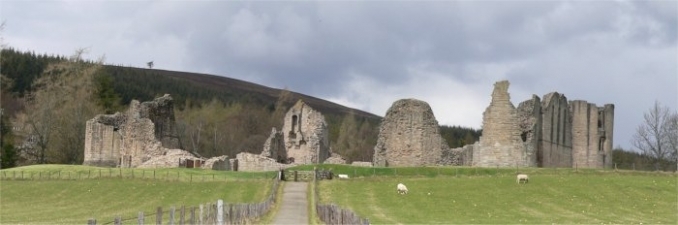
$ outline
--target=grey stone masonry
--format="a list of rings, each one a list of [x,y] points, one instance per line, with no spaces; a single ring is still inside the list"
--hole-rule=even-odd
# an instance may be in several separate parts
[[[447,151],[449,148],[440,134],[438,123],[428,103],[420,100],[412,99],[402,99],[393,103],[387,112],[381,123],[373,160],[374,166],[415,166],[436,165],[440,164],[443,156],[443,151]]]
[[[556,92],[552,92],[543,96],[542,109],[542,134],[539,148],[541,149],[539,160],[541,167],[572,167],[572,117],[570,114],[567,98],[563,95]]]
[[[612,152],[614,109],[613,104],[607,104],[603,107],[598,107],[595,105],[582,100],[570,101],[570,110],[572,115],[572,120],[573,126],[572,131],[573,146],[572,150],[573,160],[573,166],[581,168],[610,168],[612,164]]]
[[[520,103],[517,109],[517,114],[519,121],[519,127],[521,134],[521,139],[525,147],[526,156],[525,154],[526,166],[537,166],[538,159],[540,156],[540,150],[539,146],[542,135],[542,127],[543,123],[542,116],[542,109],[539,97],[533,94],[532,99]]]
[[[84,157],[84,165],[131,168],[140,167],[179,167],[186,160],[205,160],[179,148],[179,144],[173,109],[173,99],[167,94],[152,101],[141,103],[136,100],[132,100],[129,108],[124,114],[118,113],[111,115],[99,115],[92,119],[87,121],[86,126]],[[223,169],[230,167],[227,162],[225,156],[208,159],[210,163],[204,168]]]
[[[329,132],[327,124],[324,117],[320,112],[316,111],[302,101],[300,99],[293,107],[289,109],[285,116],[282,130],[284,138],[284,142],[286,151],[286,156],[293,159],[293,162],[299,164],[319,164],[323,162],[330,156],[329,146]]]
[[[480,138],[478,148],[474,148],[473,159],[473,165],[483,167],[514,167],[518,166],[522,167],[531,165],[531,162],[528,163],[526,149],[522,141],[515,107],[510,100],[510,96],[508,92],[509,81],[500,81],[494,84],[494,90],[492,94],[492,99],[490,104],[486,109],[483,115],[483,134]]]

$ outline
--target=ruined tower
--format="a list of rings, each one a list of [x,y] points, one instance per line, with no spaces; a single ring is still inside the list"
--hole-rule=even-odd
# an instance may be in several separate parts
[[[510,100],[510,96],[508,92],[509,82],[505,80],[494,83],[491,103],[486,109],[483,115],[483,133],[477,146],[474,150],[473,157],[473,166],[490,167],[498,166],[500,167],[533,166],[533,160],[532,153],[527,152],[522,140],[516,109]]]
[[[373,164],[376,166],[415,166],[434,165],[438,164],[441,160],[443,152],[449,148],[440,134],[438,123],[430,107],[426,102],[414,99],[402,99],[393,103],[382,120],[379,131],[378,140],[374,150]]]
[[[574,166],[582,168],[610,168],[612,164],[613,125],[614,117],[614,105],[608,103],[602,107],[598,107],[595,105],[582,100],[570,101],[570,111],[572,115],[572,141],[573,145],[572,150],[573,162]]]
[[[281,132],[283,133],[286,152],[286,156],[293,159],[293,163],[304,164],[312,164],[324,162],[330,155],[329,147],[328,128],[324,117],[320,112],[316,111],[302,101],[300,99],[293,107],[289,109],[284,118],[284,124]]]

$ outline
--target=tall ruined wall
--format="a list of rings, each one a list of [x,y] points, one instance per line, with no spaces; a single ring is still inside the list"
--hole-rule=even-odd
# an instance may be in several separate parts
[[[572,138],[573,166],[587,168],[610,168],[612,160],[612,149],[614,110],[614,105],[610,104],[600,107],[582,100],[570,101],[570,111],[572,115]]]
[[[542,108],[539,96],[533,95],[531,99],[520,103],[517,109],[518,124],[525,149],[526,166],[538,166],[540,154],[540,146],[542,134],[543,117],[542,116]]]
[[[282,129],[287,157],[294,158],[294,163],[303,164],[323,163],[330,155],[329,147],[328,128],[323,115],[313,109],[302,101],[300,99],[286,114],[284,118],[283,129]]]
[[[606,104],[601,108],[599,108],[599,112],[602,118],[601,122],[603,123],[602,126],[604,139],[603,144],[603,151],[606,156],[604,159],[604,168],[613,168],[613,159],[612,155],[613,145],[613,140],[614,134],[613,136],[614,126],[614,108],[615,108],[614,104]]]
[[[140,103],[139,112],[140,118],[149,118],[154,124],[154,134],[156,139],[160,140],[163,147],[168,148],[180,148],[175,119],[173,100],[168,93],[163,96],[164,97],[157,98],[152,101]]]
[[[122,128],[124,135],[122,142],[124,144],[120,150],[121,161],[119,166],[126,168],[139,166],[152,157],[163,155],[163,149],[161,143],[155,136],[155,125],[151,119],[145,117],[141,117],[140,103],[134,99],[130,104],[127,114],[127,123]]]
[[[122,144],[122,134],[119,129],[124,119],[120,112],[113,115],[99,115],[94,118],[87,121],[86,126],[84,157],[83,165],[113,167],[117,165],[119,158],[119,150]]]
[[[282,132],[273,127],[271,133],[264,144],[263,150],[260,155],[264,157],[268,157],[273,159],[279,162],[285,162],[287,158],[287,155],[285,150],[283,134]]]
[[[539,157],[540,167],[572,167],[572,119],[569,108],[567,98],[563,95],[556,92],[553,92],[545,95],[541,106],[542,110],[542,136],[541,136]]]
[[[483,134],[480,138],[478,147],[474,149],[473,158],[473,166],[490,167],[498,166],[503,167],[528,166],[534,164],[530,160],[521,139],[521,135],[516,110],[510,100],[510,96],[508,92],[509,81],[500,81],[494,84],[494,90],[492,94],[492,101],[483,114]]]
[[[374,155],[373,160],[375,166],[412,166],[435,165],[441,163],[443,152],[449,148],[440,134],[438,123],[434,116],[430,106],[426,102],[414,99],[402,99],[393,103],[382,120]]]

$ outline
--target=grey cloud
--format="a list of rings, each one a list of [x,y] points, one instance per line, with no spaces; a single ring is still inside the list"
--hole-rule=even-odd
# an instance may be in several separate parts
[[[413,85],[447,84],[474,87],[487,87],[488,93],[471,99],[483,99],[488,96],[494,79],[507,79],[511,81],[512,100],[516,104],[532,93],[542,95],[552,91],[564,92],[570,99],[584,99],[599,104],[612,102],[618,105],[620,139],[628,139],[645,106],[657,99],[673,108],[678,107],[675,52],[678,26],[677,6],[675,1],[524,1],[342,2],[234,2],[230,1],[66,2],[50,2],[42,3],[12,1],[2,3],[2,18],[8,18],[7,39],[22,43],[36,42],[34,46],[68,46],[68,55],[75,45],[106,49],[114,62],[140,61],[155,57],[158,68],[172,68],[196,72],[205,72],[252,81],[275,87],[288,87],[292,90],[321,97],[362,101],[354,105],[366,105],[382,100],[358,95],[372,95],[390,99],[402,89],[415,95],[417,88],[427,89],[421,93],[448,95],[450,90],[431,90]],[[442,80],[438,82],[416,82],[422,73]],[[370,81],[365,84],[355,84],[360,81]]]

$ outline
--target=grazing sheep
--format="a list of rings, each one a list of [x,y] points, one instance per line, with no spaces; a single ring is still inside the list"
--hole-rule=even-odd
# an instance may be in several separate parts
[[[516,179],[517,183],[520,183],[524,181],[524,183],[528,183],[529,182],[529,178],[528,175],[524,174],[518,174]]]
[[[400,183],[397,186],[397,190],[399,194],[407,194],[408,190],[406,186],[404,184]]]
[[[346,174],[338,174],[338,178],[343,179],[347,179],[350,177]]]

